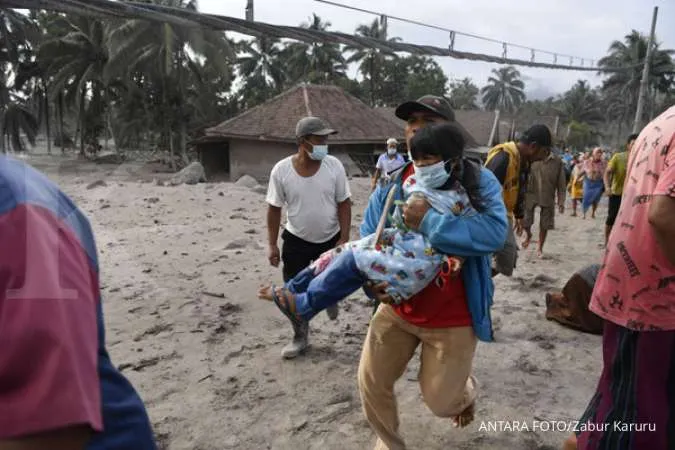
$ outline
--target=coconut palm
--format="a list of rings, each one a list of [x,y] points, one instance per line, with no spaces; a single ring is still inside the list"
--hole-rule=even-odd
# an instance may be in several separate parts
[[[493,75],[488,78],[488,84],[481,89],[483,103],[486,109],[491,110],[497,110],[512,113],[525,101],[524,84],[521,78],[520,72],[513,66],[509,66],[491,70]]]
[[[123,92],[131,92],[137,102],[139,93],[144,93],[149,103],[158,103],[159,120],[164,142],[168,144],[171,155],[170,161],[173,166],[176,146],[184,163],[188,162],[186,147],[189,121],[193,115],[190,99],[207,81],[203,76],[205,64],[226,78],[231,78],[230,62],[234,54],[231,43],[222,32],[199,27],[182,27],[171,24],[137,19],[123,21],[111,29],[110,38],[112,50],[105,80],[112,80],[116,77],[124,78],[132,86],[126,86]],[[197,11],[197,2],[193,0],[152,0],[154,4]]]
[[[578,80],[572,88],[563,94],[560,100],[560,111],[566,120],[570,122],[574,121],[591,125],[591,126],[599,124],[603,119],[601,100],[597,92],[592,89],[585,80]]]
[[[608,55],[598,61],[599,66],[604,68],[625,67],[631,67],[630,70],[612,73],[603,81],[602,91],[612,104],[613,116],[609,119],[618,120],[623,124],[633,119],[636,110],[644,62],[647,52],[648,38],[634,30],[625,36],[623,41],[615,41],[610,44]],[[653,105],[657,93],[666,93],[672,87],[675,77],[675,68],[672,57],[675,50],[661,50],[658,43],[654,43],[648,81],[650,106]]]
[[[0,9],[0,151],[5,151],[11,146],[16,151],[24,150],[22,135],[26,136],[30,143],[34,145],[38,127],[37,120],[32,110],[22,97],[18,97],[13,91],[17,82],[10,84],[11,79],[16,79],[17,67],[30,59],[32,52],[32,44],[37,34],[37,27],[31,18],[15,11],[7,9]]]
[[[258,37],[251,40],[239,41],[239,50],[244,54],[238,58],[238,73],[245,80],[241,90],[243,94],[242,103],[245,108],[249,108],[267,100],[281,91],[286,80],[290,78],[284,68],[284,64],[281,59],[283,54],[278,40],[268,37]]]
[[[395,53],[373,48],[365,48],[350,46],[345,46],[344,51],[352,54],[347,60],[347,63],[359,63],[358,69],[368,84],[370,92],[370,100],[371,106],[376,106],[378,96],[376,91],[382,79],[382,71],[386,57],[396,57]],[[376,19],[369,25],[359,25],[356,30],[356,35],[381,41],[396,42],[400,38],[387,38],[387,31],[385,26]]]
[[[84,157],[85,141],[96,140],[103,130],[103,116],[107,107],[107,86],[103,75],[109,56],[108,52],[110,31],[109,24],[101,20],[88,17],[72,15],[54,15],[50,27],[53,31],[53,37],[46,40],[39,46],[38,57],[46,69],[47,76],[50,80],[51,94],[56,100],[61,92],[66,106],[75,106],[78,112],[78,118],[80,141],[80,155]]]
[[[345,77],[345,73],[347,66],[339,45],[331,43],[314,42],[310,44],[302,42],[296,42],[286,46],[281,57],[288,70],[289,79],[287,84],[294,84],[301,80],[313,83],[329,83]],[[313,14],[309,21],[301,24],[301,27],[312,30],[325,31],[331,26],[331,22],[323,22],[319,16]]]

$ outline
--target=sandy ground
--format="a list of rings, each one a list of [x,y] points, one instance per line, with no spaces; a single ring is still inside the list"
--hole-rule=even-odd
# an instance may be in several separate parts
[[[272,304],[257,300],[255,293],[261,283],[281,280],[280,271],[267,265],[264,246],[265,203],[263,194],[227,183],[171,187],[157,186],[146,166],[131,163],[111,167],[38,155],[28,160],[58,182],[90,217],[98,242],[109,352],[117,365],[134,383],[146,403],[163,450],[266,449],[371,449],[375,439],[360,410],[356,379],[358,361],[371,309],[360,292],[341,303],[339,320],[330,322],[324,313],[312,322],[310,351],[294,361],[281,360],[280,351],[292,335],[289,323]],[[601,368],[601,338],[569,330],[544,319],[545,291],[561,287],[576,269],[600,259],[605,208],[592,220],[557,216],[557,229],[550,234],[544,259],[536,258],[534,247],[521,253],[520,264],[512,279],[497,277],[493,313],[497,342],[478,345],[474,371],[481,384],[476,422],[463,430],[453,429],[449,421],[434,417],[424,406],[416,380],[419,363],[416,356],[397,386],[403,432],[410,449],[557,449],[568,433],[533,429],[535,420],[568,422],[579,418],[593,391]],[[367,181],[353,178],[355,233],[367,198]],[[528,424],[530,431],[495,431],[486,427],[505,427],[515,421]],[[95,188],[90,183],[102,180]]]

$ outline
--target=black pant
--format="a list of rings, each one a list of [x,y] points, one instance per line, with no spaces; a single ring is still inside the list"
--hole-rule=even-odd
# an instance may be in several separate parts
[[[292,234],[285,229],[282,234],[283,243],[281,253],[281,257],[283,264],[283,274],[284,282],[287,282],[304,269],[325,252],[334,248],[339,239],[339,233],[327,242],[319,244],[308,242]]]
[[[610,195],[609,197],[608,214],[606,222],[606,226],[613,227],[617,217],[620,207],[622,199],[622,195]]]

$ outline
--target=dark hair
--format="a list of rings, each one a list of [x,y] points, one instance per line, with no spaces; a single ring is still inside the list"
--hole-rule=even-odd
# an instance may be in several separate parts
[[[453,164],[459,160],[459,162],[455,167],[449,180],[438,189],[449,190],[457,180],[465,189],[473,207],[479,211],[483,211],[483,203],[480,191],[481,165],[464,158],[465,139],[458,125],[451,122],[445,122],[429,125],[418,130],[410,141],[410,154],[413,159],[420,159],[426,155],[433,156],[440,156],[446,163],[446,170],[450,171]]]
[[[449,122],[443,122],[428,125],[418,130],[412,138],[410,142],[410,153],[413,159],[421,159],[424,155],[439,156],[445,161],[461,158],[463,156],[465,141],[461,131],[456,124]]]
[[[629,135],[626,142],[627,144],[631,142],[631,141],[635,141],[639,136],[639,134],[638,133],[634,133]]]

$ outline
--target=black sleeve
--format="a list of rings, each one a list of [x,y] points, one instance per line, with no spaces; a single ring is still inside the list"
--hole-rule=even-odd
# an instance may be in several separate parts
[[[497,154],[486,164],[486,168],[492,172],[496,177],[501,185],[503,186],[505,182],[509,163],[509,157],[507,153],[502,151]]]
[[[518,192],[516,205],[514,211],[514,215],[516,219],[523,219],[525,210],[524,206],[527,189],[529,174],[529,166],[524,163],[521,168],[519,184],[519,188]]]

